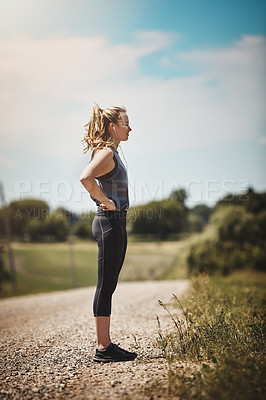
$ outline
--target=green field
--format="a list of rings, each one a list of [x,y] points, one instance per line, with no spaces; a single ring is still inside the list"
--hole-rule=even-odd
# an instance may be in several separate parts
[[[0,297],[25,294],[69,289],[72,287],[79,287],[94,286],[97,281],[97,244],[93,241],[85,241],[75,240],[71,248],[67,242],[63,243],[12,243],[14,253],[17,281],[17,288],[15,292],[10,282],[5,282],[0,293]],[[180,278],[186,277],[186,270],[183,263],[178,270],[177,265],[180,258],[180,253],[183,251],[184,243],[175,241],[171,242],[148,242],[131,240],[129,239],[127,251],[124,265],[120,275],[120,281],[139,280],[146,280]],[[4,261],[5,269],[9,270],[7,249],[4,247]],[[74,256],[74,276],[71,272],[70,250]],[[174,270],[175,274],[170,272]]]

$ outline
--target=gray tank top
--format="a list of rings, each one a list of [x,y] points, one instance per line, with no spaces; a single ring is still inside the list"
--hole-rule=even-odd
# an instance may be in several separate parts
[[[96,178],[98,185],[108,198],[110,198],[114,200],[117,206],[116,210],[121,210],[121,209],[129,206],[128,186],[128,182],[127,171],[119,155],[117,150],[110,146],[110,147],[113,152],[113,158],[115,163],[115,167],[111,171],[106,174]],[[97,206],[100,206],[101,202],[96,199],[91,195],[90,196]],[[92,160],[94,152],[93,150],[91,157]]]

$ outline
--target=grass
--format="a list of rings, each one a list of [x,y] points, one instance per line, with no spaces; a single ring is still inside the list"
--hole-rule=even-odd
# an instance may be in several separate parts
[[[17,288],[14,292],[10,282],[6,282],[2,287],[1,296],[2,297],[32,293],[46,292],[56,290],[70,289],[72,284],[69,253],[70,249],[67,243],[36,244],[24,243],[16,243],[13,245],[14,251],[15,263],[17,275]],[[97,265],[97,253],[96,249],[89,245],[86,247],[83,244],[75,246],[74,254],[76,269],[76,286],[79,287],[96,284],[97,279],[97,273],[94,266]],[[4,258],[5,264],[7,267],[7,255],[5,251]]]
[[[170,305],[161,304],[173,322],[173,331],[169,333],[160,332],[156,344],[161,350],[168,363],[168,384],[166,388],[155,384],[145,390],[146,394],[163,398],[177,398],[187,400],[228,400],[259,400],[265,398],[266,391],[265,372],[265,294],[266,274],[250,272],[241,272],[225,278],[217,278],[199,277],[194,279],[190,293],[181,301],[174,296]]]
[[[13,245],[17,278],[17,288],[15,291],[9,281],[3,283],[0,293],[0,297],[52,291],[70,289],[72,285],[70,262],[70,251],[68,243],[21,243],[15,242]],[[123,268],[120,275],[119,281],[163,279],[176,262],[179,250],[179,242],[139,242],[134,239],[133,241],[129,240],[125,261]],[[75,240],[72,249],[74,253],[76,272],[76,287],[96,286],[97,278],[97,253],[98,249],[95,241],[87,241]],[[4,248],[4,265],[8,271],[8,259],[7,250]]]

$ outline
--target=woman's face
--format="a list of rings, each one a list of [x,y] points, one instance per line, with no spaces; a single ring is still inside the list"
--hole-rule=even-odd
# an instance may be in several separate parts
[[[121,114],[121,118],[119,122],[116,124],[111,124],[113,125],[113,129],[112,136],[113,137],[115,138],[117,143],[118,143],[121,141],[127,141],[129,136],[129,131],[130,133],[131,129],[129,125],[129,119],[127,114],[126,113],[122,113],[124,114]]]

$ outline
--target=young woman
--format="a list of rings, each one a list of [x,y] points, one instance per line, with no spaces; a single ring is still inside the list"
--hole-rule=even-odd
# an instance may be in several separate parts
[[[127,246],[126,217],[129,205],[127,171],[119,156],[118,149],[120,141],[127,141],[131,130],[126,109],[119,107],[111,107],[103,109],[96,105],[93,110],[90,121],[85,126],[87,132],[82,141],[88,145],[84,150],[85,152],[92,148],[92,155],[91,160],[80,176],[80,180],[97,206],[96,215],[92,224],[92,233],[98,245],[98,281],[93,304],[93,310],[96,326],[97,344],[96,353],[93,360],[98,362],[127,361],[135,359],[137,354],[123,349],[110,341],[110,324],[112,295],[117,285],[118,277],[124,261]]]

